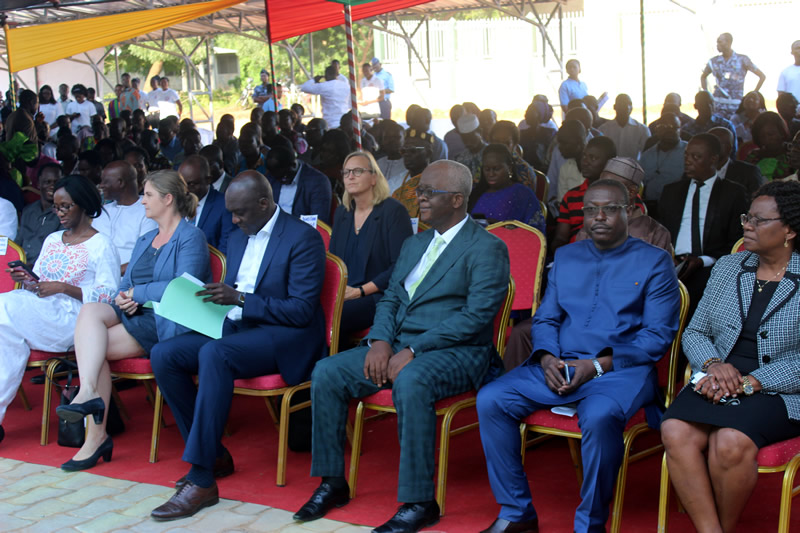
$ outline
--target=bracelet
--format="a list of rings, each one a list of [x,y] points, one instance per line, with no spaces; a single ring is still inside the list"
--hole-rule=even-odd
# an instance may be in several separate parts
[[[362,298],[366,296],[366,294],[364,290],[363,286],[360,286],[359,288],[360,294]]]
[[[718,357],[712,357],[708,359],[702,364],[701,370],[704,372],[707,372],[708,368],[712,365],[716,363],[722,363],[722,359]]]

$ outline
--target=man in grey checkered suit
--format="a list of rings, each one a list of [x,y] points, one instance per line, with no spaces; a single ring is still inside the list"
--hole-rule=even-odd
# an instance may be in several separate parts
[[[492,341],[494,318],[506,293],[509,276],[509,260],[506,245],[476,224],[465,212],[472,185],[471,173],[466,166],[447,160],[433,163],[423,171],[417,191],[421,220],[432,228],[406,239],[384,296],[378,304],[373,325],[364,345],[319,361],[312,375],[313,452],[311,476],[322,476],[322,481],[308,502],[293,516],[302,522],[321,518],[329,509],[347,504],[350,491],[344,477],[344,447],[349,402],[390,387],[398,416],[398,430],[401,448],[397,499],[403,504],[393,518],[373,531],[380,533],[416,531],[439,521],[439,508],[434,499],[434,457],[436,428],[435,401],[478,388],[502,368]]]

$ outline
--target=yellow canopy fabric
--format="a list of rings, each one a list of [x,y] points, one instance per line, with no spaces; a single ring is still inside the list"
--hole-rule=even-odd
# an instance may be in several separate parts
[[[247,0],[215,0],[207,2],[188,4],[164,8],[111,15],[70,21],[7,29],[7,52],[10,71],[16,72],[61,59],[94,49],[110,45],[207,15],[243,2]]]

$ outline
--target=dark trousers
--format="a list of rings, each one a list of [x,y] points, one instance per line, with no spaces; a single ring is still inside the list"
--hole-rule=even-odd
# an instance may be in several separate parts
[[[473,389],[471,381],[458,364],[454,355],[443,351],[423,353],[405,366],[392,385],[392,399],[397,410],[400,451],[398,490],[398,502],[419,502],[434,500],[434,464],[436,429],[435,401]],[[360,398],[378,392],[381,388],[364,378],[364,362],[369,347],[363,346],[320,360],[312,373],[312,476],[344,476],[344,452],[348,406],[352,398]]]
[[[503,359],[505,370],[509,371],[519,366],[530,357],[532,350],[532,338],[531,333],[532,321],[532,317],[520,322],[514,325],[510,334]]]
[[[353,334],[360,332],[371,327],[373,322],[376,309],[376,304],[383,294],[378,293],[360,298],[345,301],[343,306],[340,330],[340,336],[346,338]]]
[[[278,365],[272,354],[290,346],[276,346],[275,340],[284,337],[272,331],[279,326],[258,326],[247,329],[226,320],[222,339],[215,340],[197,333],[187,333],[156,344],[150,354],[152,367],[158,384],[174,416],[185,443],[183,461],[212,470],[216,457],[222,455],[221,439],[231,406],[234,380],[278,373]],[[198,375],[198,387],[194,385],[193,375]]]
[[[380,110],[381,118],[385,120],[390,120],[391,118],[392,105],[390,100],[384,100],[379,102],[379,106]]]
[[[564,400],[547,387],[541,365],[525,364],[483,387],[478,394],[477,405],[481,438],[485,454],[491,487],[498,503],[502,506],[499,517],[512,521],[521,521],[535,518],[536,512],[532,504],[530,488],[520,457],[520,421],[534,411],[564,404]],[[627,414],[613,398],[613,391],[607,391],[608,395],[597,392],[597,383],[592,383],[593,392],[577,402],[578,423],[582,432],[581,448],[583,469],[583,484],[580,491],[581,502],[576,511],[574,529],[577,533],[604,532],[617,475],[623,454],[622,434],[628,419],[643,405],[652,401],[652,392],[646,386]]]

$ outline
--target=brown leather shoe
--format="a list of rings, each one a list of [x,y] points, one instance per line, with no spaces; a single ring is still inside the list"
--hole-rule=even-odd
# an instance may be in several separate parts
[[[169,521],[192,516],[205,507],[213,506],[219,502],[219,495],[216,483],[207,488],[202,488],[187,480],[166,503],[158,507],[151,512],[151,517],[157,521]]]
[[[223,455],[215,460],[213,471],[214,479],[220,479],[226,477],[234,473],[234,463],[231,455],[227,449],[224,449]],[[175,486],[176,490],[180,489],[186,481],[186,475],[177,480]]]
[[[538,518],[522,522],[512,522],[498,517],[489,528],[480,532],[483,533],[538,533]]]

